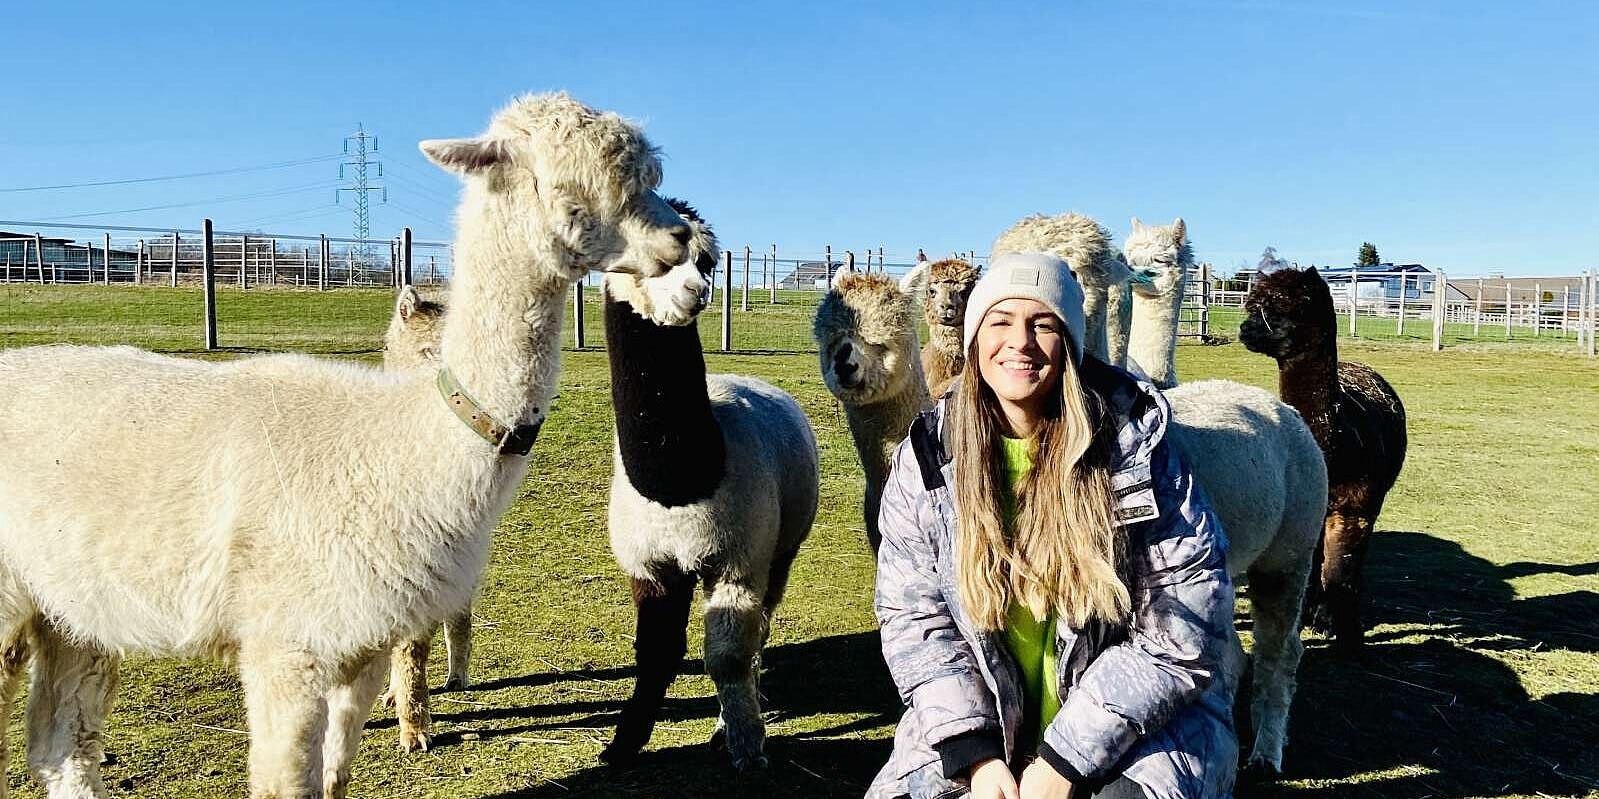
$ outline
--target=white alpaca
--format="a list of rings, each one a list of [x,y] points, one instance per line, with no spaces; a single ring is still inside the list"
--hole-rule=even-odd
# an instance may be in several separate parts
[[[441,336],[441,371],[392,374],[357,365],[289,355],[210,363],[165,357],[128,348],[40,347],[0,353],[0,470],[0,545],[0,632],[8,642],[42,616],[30,702],[29,765],[52,797],[101,797],[99,729],[108,706],[111,664],[123,652],[232,656],[239,662],[250,732],[250,794],[283,799],[344,795],[361,727],[382,684],[385,651],[466,607],[488,554],[490,530],[521,484],[529,461],[518,454],[547,414],[557,384],[561,315],[571,283],[589,269],[660,272],[683,260],[688,228],[652,190],[660,179],[660,162],[639,130],[615,115],[597,113],[561,94],[521,98],[499,113],[480,138],[423,142],[428,158],[465,176],[450,313]]]
[[[716,687],[721,710],[717,728],[739,770],[763,766],[764,729],[757,690],[757,661],[799,547],[810,533],[820,494],[815,435],[795,399],[760,380],[732,375],[707,375],[695,318],[705,304],[719,249],[710,230],[686,204],[675,204],[694,229],[689,261],[666,277],[607,276],[605,318],[617,428],[609,511],[610,540],[617,562],[630,577],[637,614],[635,687],[603,759],[612,763],[630,762],[648,741],[662,701],[686,652],[686,624],[696,582],[706,585],[704,664]]]
[[[1107,319],[1111,287],[1127,282],[1130,274],[1128,267],[1113,249],[1109,232],[1094,219],[1075,213],[1068,213],[1055,216],[1034,215],[1022,219],[997,237],[991,248],[991,253],[1039,251],[1051,253],[1065,260],[1084,290],[1085,337],[1084,350],[1102,362],[1111,363],[1107,334]]]
[[[1254,624],[1252,718],[1257,733],[1248,764],[1279,771],[1300,654],[1301,610],[1325,512],[1327,469],[1308,426],[1297,412],[1264,390],[1229,381],[1206,381],[1178,386],[1175,354],[1180,311],[1193,255],[1182,218],[1167,226],[1147,226],[1135,218],[1124,249],[1134,273],[1131,334],[1127,349],[1131,368],[1140,368],[1165,392],[1173,407],[1176,440],[1210,499],[1230,539],[1229,570],[1235,577],[1247,576]]]
[[[400,746],[403,751],[426,751],[431,744],[431,720],[429,691],[426,677],[432,639],[440,626],[436,624],[427,633],[398,643],[391,652],[390,684],[384,700],[395,708]],[[385,337],[384,367],[387,371],[402,372],[419,369],[437,370],[439,343],[442,332],[445,307],[442,303],[426,300],[410,285],[400,291]],[[444,686],[446,690],[466,690],[468,683],[469,661],[472,643],[471,605],[443,621],[447,655],[448,671]]]
[[[820,368],[826,386],[843,405],[852,438],[865,475],[864,520],[869,542],[875,552],[879,544],[878,513],[893,451],[905,437],[916,414],[932,406],[918,353],[914,296],[918,273],[911,272],[898,284],[883,274],[863,274],[844,268],[838,272],[817,310],[813,325],[813,336],[818,345]]]
[[[1184,221],[1179,217],[1171,226],[1149,226],[1134,218],[1124,248],[1127,260],[1135,275],[1129,285],[1132,298],[1130,336],[1126,343],[1127,358],[1161,388],[1169,388],[1178,384],[1175,353],[1181,310],[1187,283],[1187,273],[1193,266],[1193,256]]]

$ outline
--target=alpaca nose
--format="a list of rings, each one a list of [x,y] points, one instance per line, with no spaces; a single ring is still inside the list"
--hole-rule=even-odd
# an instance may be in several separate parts
[[[845,344],[835,353],[834,362],[834,370],[840,380],[846,380],[853,376],[858,368],[850,361],[851,349],[850,344]]]

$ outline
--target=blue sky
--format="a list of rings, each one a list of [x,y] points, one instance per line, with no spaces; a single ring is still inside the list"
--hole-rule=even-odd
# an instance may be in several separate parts
[[[220,228],[349,235],[350,204],[333,205],[337,159],[215,177],[50,191],[5,189],[260,166],[334,155],[358,122],[378,135],[391,201],[373,208],[373,235],[389,236],[408,223],[421,238],[447,238],[456,184],[417,155],[416,140],[479,133],[493,110],[518,92],[558,89],[639,120],[666,155],[666,190],[700,205],[729,245],[778,246],[782,255],[883,246],[893,257],[986,248],[998,232],[1025,213],[1076,210],[1097,217],[1121,238],[1134,214],[1149,222],[1185,217],[1199,257],[1229,271],[1270,245],[1298,263],[1347,263],[1367,239],[1389,260],[1424,263],[1453,273],[1567,274],[1599,264],[1599,5],[1568,3],[1169,1],[1034,4],[749,2],[725,6],[590,1],[581,3],[376,4],[12,3],[0,52],[0,219],[192,227],[209,214]]]

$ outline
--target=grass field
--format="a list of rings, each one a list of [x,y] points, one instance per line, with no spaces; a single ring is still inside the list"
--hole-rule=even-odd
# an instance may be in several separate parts
[[[1381,519],[1368,570],[1370,646],[1360,661],[1342,660],[1311,636],[1300,677],[1284,780],[1239,787],[1245,796],[1585,796],[1599,790],[1599,402],[1599,365],[1550,342],[1460,348],[1436,355],[1414,342],[1345,342],[1344,357],[1371,363],[1401,391],[1410,416],[1410,459]],[[880,662],[870,611],[871,559],[859,518],[861,481],[842,415],[822,385],[807,344],[811,306],[795,301],[741,321],[735,344],[761,353],[707,356],[712,370],[755,374],[795,394],[810,416],[822,449],[823,504],[815,531],[800,559],[763,664],[771,769],[742,778],[706,746],[717,713],[711,684],[693,658],[672,691],[654,741],[639,765],[623,772],[601,768],[596,759],[630,687],[632,618],[627,586],[608,554],[604,521],[611,420],[597,306],[589,307],[590,350],[568,353],[557,407],[540,440],[524,491],[500,524],[480,603],[472,690],[436,696],[438,747],[425,755],[400,755],[392,715],[376,713],[357,761],[353,795],[367,797],[858,796],[886,755],[898,705]],[[114,795],[193,798],[244,794],[245,736],[237,680],[225,665],[136,658],[125,664],[119,704],[108,725],[106,779]],[[0,288],[0,347],[54,341],[123,342],[179,353],[196,352],[198,301],[154,289]],[[387,292],[225,292],[219,303],[226,357],[251,349],[298,349],[372,359],[389,309]],[[1233,344],[1181,348],[1183,378],[1222,377],[1274,387],[1274,364]],[[17,796],[41,796],[18,757],[7,775]],[[10,738],[20,750],[22,714],[14,713]],[[715,316],[701,322],[702,337],[715,343]]]

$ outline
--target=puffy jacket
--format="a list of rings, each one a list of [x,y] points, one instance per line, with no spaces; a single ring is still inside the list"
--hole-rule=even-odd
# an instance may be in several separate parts
[[[1243,656],[1233,624],[1234,592],[1225,568],[1227,540],[1214,513],[1175,449],[1164,442],[1172,412],[1160,391],[1124,371],[1087,360],[1081,374],[1086,384],[1104,397],[1118,427],[1111,467],[1116,519],[1128,535],[1134,613],[1123,629],[1094,624],[1077,631],[1061,620],[1056,625],[1057,678],[1064,705],[1045,732],[1038,754],[1078,785],[1089,789],[1124,774],[1156,799],[1211,799],[1232,794],[1238,751],[1231,710]],[[979,630],[961,605],[955,580],[955,478],[940,406],[916,419],[909,437],[896,450],[878,521],[882,532],[875,600],[884,657],[907,709],[896,730],[893,754],[867,791],[872,799],[907,796],[920,799],[957,794],[962,787],[945,777],[937,746],[978,731],[1001,737],[1007,762],[1013,762],[1025,702],[1017,668],[1003,642],[1003,634]]]

